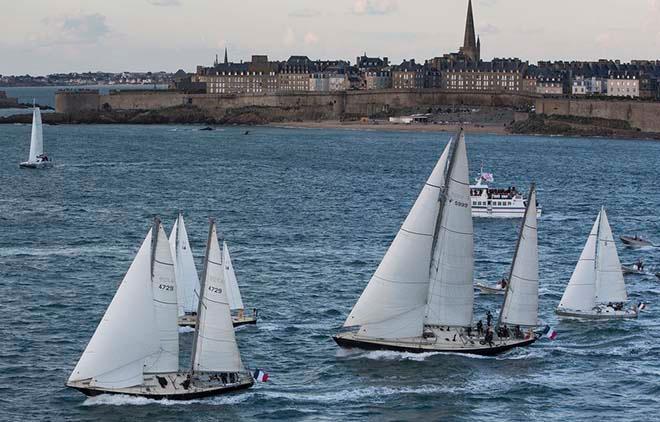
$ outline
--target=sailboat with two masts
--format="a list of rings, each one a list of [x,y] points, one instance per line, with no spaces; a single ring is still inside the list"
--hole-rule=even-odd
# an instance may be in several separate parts
[[[625,309],[624,305],[628,300],[624,278],[616,246],[604,206],[598,215],[557,309],[556,313],[561,316],[595,319],[637,318],[639,312],[637,307]]]
[[[28,161],[19,163],[19,167],[24,168],[31,168],[33,169],[50,167],[53,163],[43,151],[43,128],[40,109],[34,105],[33,114],[30,148]]]
[[[160,220],[156,218],[107,310],[66,384],[89,396],[104,394],[119,394],[158,399],[184,400],[215,395],[251,387],[255,383],[252,375],[243,365],[234,334],[224,280],[221,249],[218,242],[215,223],[211,221],[205,257],[198,309],[199,321],[195,329],[191,367],[186,370],[180,369],[179,354],[178,312],[177,291],[173,260],[167,238]]]
[[[471,211],[468,162],[463,130],[447,145],[406,219],[344,325],[347,330],[334,336],[334,340],[342,347],[410,352],[452,352],[490,355],[533,343],[537,337],[498,337],[488,329],[482,334],[473,335],[472,327],[474,294],[473,289],[473,227]],[[517,306],[512,294],[508,307]],[[528,207],[536,205],[535,198],[530,197]]]
[[[194,327],[197,319],[197,307],[199,291],[199,280],[195,266],[192,250],[189,241],[183,216],[180,212],[170,234],[169,241],[172,255],[174,259],[175,273],[177,288],[177,299],[179,306],[179,326],[186,327]],[[236,314],[231,316],[234,327],[250,324],[257,324],[257,308],[253,309],[252,315],[245,315],[244,306],[227,244],[224,240],[222,246],[224,278],[231,311],[236,311]]]

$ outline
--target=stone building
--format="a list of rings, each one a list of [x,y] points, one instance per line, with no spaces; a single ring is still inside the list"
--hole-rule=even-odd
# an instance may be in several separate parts
[[[191,77],[191,83],[196,84],[202,83],[206,84],[206,92],[210,94],[269,94],[274,93],[278,90],[277,69],[277,64],[268,61],[267,56],[261,55],[252,56],[252,61],[247,63],[229,63],[225,49],[225,58],[223,63],[218,63],[217,57],[213,67],[207,68],[198,66],[196,74]]]
[[[424,67],[421,65],[416,63],[413,58],[409,61],[404,60],[402,64],[397,66],[394,66],[391,73],[392,75],[392,87],[395,89],[420,89],[424,88]]]
[[[466,91],[502,91],[519,92],[523,91],[523,78],[528,64],[517,59],[495,59],[490,62],[469,63],[471,62],[460,62],[452,64],[442,71],[442,87],[449,90]]]
[[[639,79],[637,75],[627,73],[626,71],[622,73],[612,73],[607,80],[607,97],[623,97],[638,98],[640,95],[640,88]]]
[[[377,90],[388,89],[392,88],[392,74],[390,70],[380,70],[378,71],[368,71],[364,72],[364,77],[366,85],[366,90]]]

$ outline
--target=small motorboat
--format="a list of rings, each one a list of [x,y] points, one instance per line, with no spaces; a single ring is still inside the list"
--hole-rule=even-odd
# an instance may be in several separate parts
[[[478,282],[475,285],[481,294],[498,295],[504,295],[506,290],[506,285],[502,286],[501,282],[492,285],[488,285],[484,283]]]
[[[216,129],[213,128],[208,126],[200,129],[198,130],[200,131],[212,131]]]
[[[645,274],[644,269],[644,264],[640,261],[630,265],[622,265],[621,267],[624,275],[641,275]]]
[[[620,236],[620,240],[627,246],[633,248],[638,248],[650,246],[653,246],[653,243],[648,240],[641,237],[637,235],[633,236],[627,236],[623,235],[625,236]]]

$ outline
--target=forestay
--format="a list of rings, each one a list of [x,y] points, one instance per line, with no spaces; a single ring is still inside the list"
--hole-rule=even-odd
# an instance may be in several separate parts
[[[519,235],[505,295],[500,317],[500,323],[512,326],[517,325],[535,327],[538,323],[538,284],[539,280],[538,261],[537,220],[536,193],[535,186],[531,187],[528,202]]]
[[[70,377],[69,382],[92,379],[91,385],[108,388],[118,388],[138,385],[143,382],[143,366],[148,358],[159,354],[160,348],[158,329],[155,318],[151,285],[151,253],[152,231],[150,230],[98,326]]]
[[[360,326],[360,334],[367,337],[391,339],[419,337],[423,330],[423,320],[427,302],[431,253],[436,223],[438,219],[439,204],[438,199],[445,180],[449,151],[453,142],[450,140],[403,224],[362,294],[344,323],[345,327]]]
[[[43,154],[43,129],[41,116],[40,109],[36,106],[33,111],[32,127],[30,149],[28,162],[33,163],[37,162],[37,157]]]
[[[466,327],[472,324],[474,294],[473,287],[473,225],[472,221],[468,161],[464,135],[461,131],[456,142],[449,167],[446,193],[440,196],[440,204],[441,214],[438,219],[436,241],[430,272],[430,285],[428,291],[428,304],[425,323],[429,325],[458,326]]]
[[[202,283],[200,302],[198,309],[198,323],[195,338],[192,367],[193,371],[237,372],[244,370],[235,337],[225,284],[222,254],[217,237],[216,225],[212,221],[207,246]]]
[[[598,240],[596,252],[596,303],[622,302],[627,301],[627,295],[621,265],[614,240],[605,209],[603,208],[600,215],[600,228],[598,232]]]
[[[177,293],[178,309],[179,315],[188,314],[196,312],[198,307],[199,279],[195,265],[193,254],[191,249],[183,216],[180,213],[170,234],[169,242],[172,255],[174,258]]]
[[[157,235],[153,239],[151,268],[152,274],[151,283],[153,298],[153,307],[157,323],[160,348],[159,354],[145,366],[145,373],[152,373],[175,372],[179,370],[179,344],[178,321],[178,311],[176,285],[173,260],[166,234],[160,222],[157,218],[154,223]]]
[[[230,308],[232,310],[244,309],[244,306],[239,288],[236,275],[233,266],[227,244],[223,241],[223,260],[225,275],[224,274]]]
[[[600,212],[591,231],[565,291],[560,302],[559,308],[583,311],[591,311],[595,305],[596,289],[596,273],[595,264],[596,246],[601,216]]]

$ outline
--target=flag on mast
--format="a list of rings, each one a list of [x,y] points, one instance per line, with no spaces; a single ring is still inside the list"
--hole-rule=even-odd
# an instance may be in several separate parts
[[[267,382],[269,378],[269,375],[262,370],[260,369],[256,369],[253,375],[254,375],[254,378],[259,382]]]

